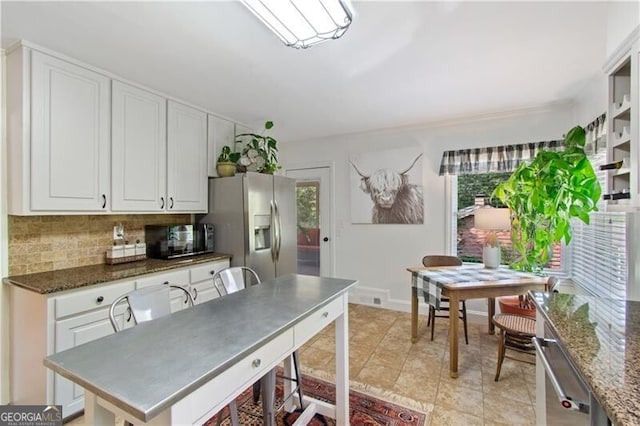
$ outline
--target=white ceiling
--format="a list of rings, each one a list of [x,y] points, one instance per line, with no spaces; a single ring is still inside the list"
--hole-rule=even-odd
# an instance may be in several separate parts
[[[20,38],[60,52],[240,122],[259,127],[268,118],[277,124],[271,133],[280,140],[296,140],[416,124],[542,105],[570,100],[601,72],[606,50],[606,2],[354,2],[355,18],[345,37],[300,51],[285,46],[239,2],[1,2],[3,49]]]

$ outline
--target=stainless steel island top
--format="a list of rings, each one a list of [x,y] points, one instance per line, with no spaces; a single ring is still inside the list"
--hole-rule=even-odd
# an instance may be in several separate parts
[[[148,421],[231,367],[239,361],[316,311],[347,292],[357,282],[353,280],[314,277],[301,275],[287,275],[229,295],[123,331],[45,358],[44,365],[83,387],[88,391],[139,420]]]

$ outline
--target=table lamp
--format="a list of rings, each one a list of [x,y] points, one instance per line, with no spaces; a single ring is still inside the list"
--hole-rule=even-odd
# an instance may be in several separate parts
[[[484,207],[476,210],[475,213],[474,228],[481,230],[486,230],[490,231],[487,236],[483,248],[483,262],[486,268],[494,269],[499,267],[501,258],[500,246],[495,231],[502,230],[511,230],[510,212],[508,208],[500,208]]]

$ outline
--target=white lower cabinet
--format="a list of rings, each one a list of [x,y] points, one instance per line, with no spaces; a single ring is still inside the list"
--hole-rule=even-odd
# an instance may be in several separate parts
[[[230,266],[229,260],[222,260],[206,264],[207,265],[192,268],[190,272],[190,287],[196,304],[205,302],[219,297],[218,291],[214,288],[212,279],[214,274],[220,270]]]
[[[84,408],[83,389],[45,368],[42,363],[44,357],[106,336],[114,332],[109,319],[109,309],[112,302],[120,296],[135,289],[163,283],[181,285],[196,296],[196,303],[202,303],[218,296],[211,282],[212,273],[229,265],[229,259],[205,263],[192,268],[187,267],[156,274],[148,274],[135,279],[108,283],[52,294],[40,294],[10,284],[10,312],[11,396],[13,405],[54,404],[62,405],[64,418],[73,415]],[[122,329],[135,326],[124,304],[116,308],[116,320]],[[187,307],[184,293],[179,290],[172,290],[172,312]]]
[[[109,309],[102,309],[74,316],[55,322],[55,352],[63,351],[114,333],[109,317]],[[54,384],[55,404],[63,406],[63,414],[75,412],[84,409],[83,388],[60,376],[55,374]],[[122,306],[116,313],[115,317],[120,329],[128,328],[131,321],[127,322],[128,311]]]

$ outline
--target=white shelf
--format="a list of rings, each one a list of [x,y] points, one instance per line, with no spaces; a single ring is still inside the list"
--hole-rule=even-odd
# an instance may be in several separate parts
[[[623,98],[620,102],[615,102],[612,106],[612,115],[614,119],[624,119],[629,120],[630,116],[631,103],[630,94],[624,94]]]
[[[631,139],[629,126],[624,126],[621,132],[615,132],[612,136],[612,146],[614,147],[618,147],[625,144],[626,143],[630,142],[630,138]]]

